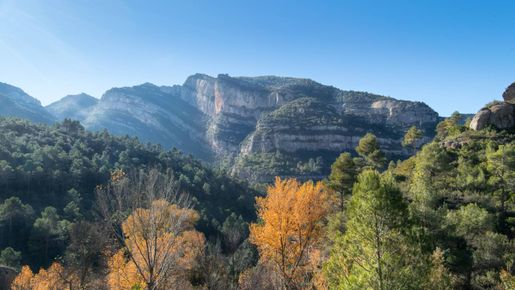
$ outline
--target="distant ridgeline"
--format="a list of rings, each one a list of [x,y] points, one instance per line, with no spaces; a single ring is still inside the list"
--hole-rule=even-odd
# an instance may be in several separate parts
[[[424,135],[418,145],[428,142],[434,135],[434,129],[440,119],[437,113],[424,103],[405,101],[363,92],[345,91],[307,79],[269,76],[259,77],[231,77],[227,75],[220,75],[216,78],[200,74],[189,77],[183,85],[167,86],[157,86],[148,83],[137,86],[110,89],[99,100],[85,94],[68,96],[44,108],[35,100],[19,89],[4,84],[0,84],[0,98],[14,102],[18,99],[33,99],[31,107],[23,111],[25,102],[19,102],[9,107],[3,106],[0,114],[27,118],[34,121],[47,123],[68,118],[80,121],[87,130],[106,130],[115,135],[137,136],[141,140],[159,144],[166,148],[177,148],[225,169],[235,175],[251,181],[268,182],[276,175],[297,177],[302,179],[321,178],[329,172],[330,165],[341,151],[353,151],[359,139],[368,132],[374,132],[386,154],[393,159],[408,156],[410,151],[401,147],[401,139],[408,128],[414,125],[422,129]]]
[[[95,133],[87,131],[76,121],[66,121],[52,125],[38,125],[24,120],[1,117],[0,123],[0,250],[11,246],[24,254],[22,263],[37,266],[46,265],[49,261],[62,254],[66,245],[66,232],[67,224],[83,218],[94,219],[95,187],[108,183],[112,170],[119,169],[129,173],[140,169],[157,168],[164,172],[171,169],[179,185],[179,192],[187,192],[193,201],[194,207],[200,214],[198,228],[208,236],[217,237],[225,220],[231,216],[249,221],[255,219],[254,199],[256,192],[244,184],[237,182],[220,172],[216,172],[205,167],[191,156],[183,154],[177,150],[164,150],[158,145],[146,145],[139,142],[136,138],[111,136],[107,131]]]

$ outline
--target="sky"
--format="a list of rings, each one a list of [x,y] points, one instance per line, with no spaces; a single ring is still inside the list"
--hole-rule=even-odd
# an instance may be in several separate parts
[[[410,0],[370,1],[366,0],[344,1],[219,0],[215,1],[187,0],[182,1],[60,0],[0,0],[0,81],[20,87],[46,105],[68,94],[86,93],[98,97],[112,87],[129,86],[150,82],[160,85],[182,84],[189,74],[204,73],[215,76],[223,72],[233,76],[279,75],[308,78],[346,90],[368,91],[400,99],[423,101],[445,117],[457,110],[463,113],[473,113],[493,99],[500,99],[503,91],[515,78],[515,1]]]

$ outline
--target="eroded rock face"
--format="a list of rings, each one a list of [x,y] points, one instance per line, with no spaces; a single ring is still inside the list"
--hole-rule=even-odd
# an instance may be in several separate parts
[[[514,82],[507,88],[503,94],[503,98],[505,102],[508,102],[512,104],[515,104],[515,82]]]
[[[377,124],[386,124],[394,126],[405,126],[427,124],[432,124],[438,120],[438,115],[430,107],[423,103],[397,100],[378,96],[377,98],[369,100],[363,100],[343,102],[344,112],[355,115],[367,118],[371,122]]]
[[[289,152],[303,150],[328,150],[337,151],[351,146],[348,140],[361,136],[371,130],[379,133],[385,126],[396,127],[398,133],[413,125],[431,127],[438,122],[438,114],[425,104],[418,102],[401,101],[386,97],[361,92],[343,91],[333,87],[322,85],[311,80],[268,76],[251,78],[243,77],[235,78],[220,74],[217,78],[201,75],[195,75],[187,79],[185,85],[191,94],[182,96],[190,101],[193,100],[201,110],[213,119],[209,127],[208,140],[219,154],[250,154],[254,152],[284,150]],[[305,98],[309,98],[327,106],[313,109],[308,102],[301,104],[296,101]],[[298,106],[302,111],[279,114],[275,111],[288,110],[289,106]],[[341,122],[343,119],[362,120],[358,125]],[[314,119],[316,124],[302,124],[305,118]],[[350,127],[355,130],[357,135],[345,132]],[[308,134],[303,136],[300,127]],[[277,117],[280,122],[270,122]],[[328,121],[336,118],[340,122]],[[375,130],[369,126],[381,128]],[[399,144],[397,151],[402,151]]]
[[[474,130],[480,130],[485,128],[491,125],[501,130],[506,129],[510,129],[515,127],[515,105],[505,102],[501,102],[503,103],[496,104],[488,108],[483,109],[476,114],[473,118],[470,124],[470,128]]]

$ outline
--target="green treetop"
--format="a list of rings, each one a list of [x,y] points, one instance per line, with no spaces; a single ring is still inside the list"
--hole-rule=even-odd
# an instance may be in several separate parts
[[[402,146],[406,147],[410,147],[414,150],[416,147],[416,142],[423,136],[423,132],[415,126],[411,126],[408,130],[405,135],[402,142]]]
[[[357,166],[352,157],[350,153],[345,152],[341,154],[331,166],[331,173],[329,177],[329,184],[331,188],[337,192],[340,196],[340,202],[341,210],[344,211],[344,201],[345,195],[350,195],[352,192],[352,188],[357,176],[358,171]]]
[[[375,169],[379,169],[385,166],[386,160],[384,153],[380,149],[379,144],[375,135],[371,133],[367,133],[366,135],[359,140],[359,144],[355,149],[358,154],[363,157],[369,166]]]

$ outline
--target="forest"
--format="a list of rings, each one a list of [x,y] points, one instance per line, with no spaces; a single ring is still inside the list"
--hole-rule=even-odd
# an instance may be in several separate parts
[[[76,121],[67,120],[51,126],[39,125],[15,118],[0,118],[0,264],[16,273],[11,289],[379,289],[515,289],[515,245],[513,239],[515,227],[515,132],[491,127],[476,131],[463,124],[457,113],[438,124],[434,140],[418,149],[417,141],[423,135],[418,127],[412,127],[406,133],[402,144],[414,154],[406,160],[388,160],[374,134],[364,134],[354,152],[342,152],[332,165],[330,174],[322,180],[302,181],[279,175],[272,184],[258,185],[234,178],[222,170],[214,169],[175,149],[168,150],[152,144],[143,144],[135,138],[114,136],[106,132],[88,132]]]

